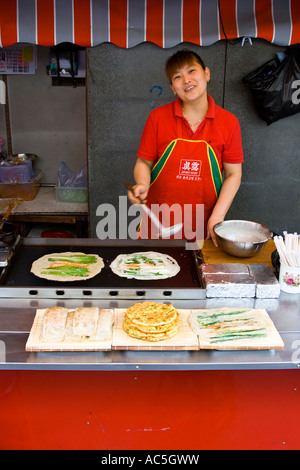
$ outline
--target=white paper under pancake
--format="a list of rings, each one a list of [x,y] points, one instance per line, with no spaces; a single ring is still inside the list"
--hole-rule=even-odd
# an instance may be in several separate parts
[[[201,309],[193,310],[189,318],[189,322],[192,329],[199,338],[200,349],[284,349],[284,344],[274,324],[265,309],[239,308],[229,308],[228,307],[213,309]]]

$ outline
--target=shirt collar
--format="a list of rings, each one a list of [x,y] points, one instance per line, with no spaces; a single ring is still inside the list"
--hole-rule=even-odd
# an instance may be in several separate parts
[[[209,95],[207,95],[208,99],[208,110],[206,116],[208,118],[215,118],[215,103],[213,98]],[[174,105],[174,110],[175,116],[183,117],[182,113],[181,102],[180,98],[179,97],[175,100]]]

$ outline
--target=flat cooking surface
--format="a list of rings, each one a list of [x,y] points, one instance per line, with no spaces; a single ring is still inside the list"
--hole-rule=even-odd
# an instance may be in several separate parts
[[[53,286],[65,288],[71,287],[98,288],[139,288],[143,289],[150,288],[199,288],[200,284],[196,268],[195,253],[191,250],[186,250],[181,247],[164,247],[160,249],[157,247],[152,248],[139,246],[80,246],[67,245],[61,246],[25,245],[21,245],[16,253],[1,284],[10,287],[46,287]],[[47,254],[58,253],[67,251],[80,252],[91,254],[97,254],[103,258],[104,263],[104,267],[100,273],[91,279],[68,282],[52,281],[40,278],[30,272],[32,264],[35,260]],[[175,276],[167,279],[157,280],[140,280],[123,278],[118,276],[111,271],[110,266],[111,262],[121,253],[133,253],[138,251],[154,251],[167,254],[175,259],[178,263],[180,267],[179,273]]]

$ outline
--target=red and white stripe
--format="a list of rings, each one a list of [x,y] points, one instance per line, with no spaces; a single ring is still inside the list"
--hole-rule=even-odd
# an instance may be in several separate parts
[[[300,9],[299,0],[0,0],[0,46],[5,47],[18,42],[27,42],[46,46],[50,46],[63,42],[71,42],[84,47],[92,47],[107,41],[128,49],[146,40],[165,48],[172,47],[184,41],[203,46],[210,45],[221,39],[233,39],[247,36],[264,39],[274,44],[285,46],[300,42]]]

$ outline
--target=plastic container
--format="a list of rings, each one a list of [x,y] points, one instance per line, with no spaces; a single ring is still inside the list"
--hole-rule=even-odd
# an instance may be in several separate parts
[[[46,229],[48,230],[44,230],[41,234],[41,238],[75,238],[75,236],[67,231],[55,229]]]
[[[31,160],[25,160],[19,164],[13,164],[5,165],[7,164],[0,165],[0,182],[10,183],[27,182],[31,179],[33,175],[32,162]]]
[[[294,293],[299,294],[300,292],[300,267],[294,267],[285,265],[281,263],[280,268],[279,277],[280,289],[285,292],[290,293]]]
[[[63,202],[74,203],[86,203],[88,200],[88,194],[87,189],[86,187],[80,188],[82,187],[56,187],[56,197],[57,201]]]
[[[35,170],[34,174],[30,180],[26,182],[15,182],[17,183],[0,182],[0,198],[20,198],[26,201],[33,200],[36,196],[39,190],[40,186],[40,179],[42,175],[41,170]]]

